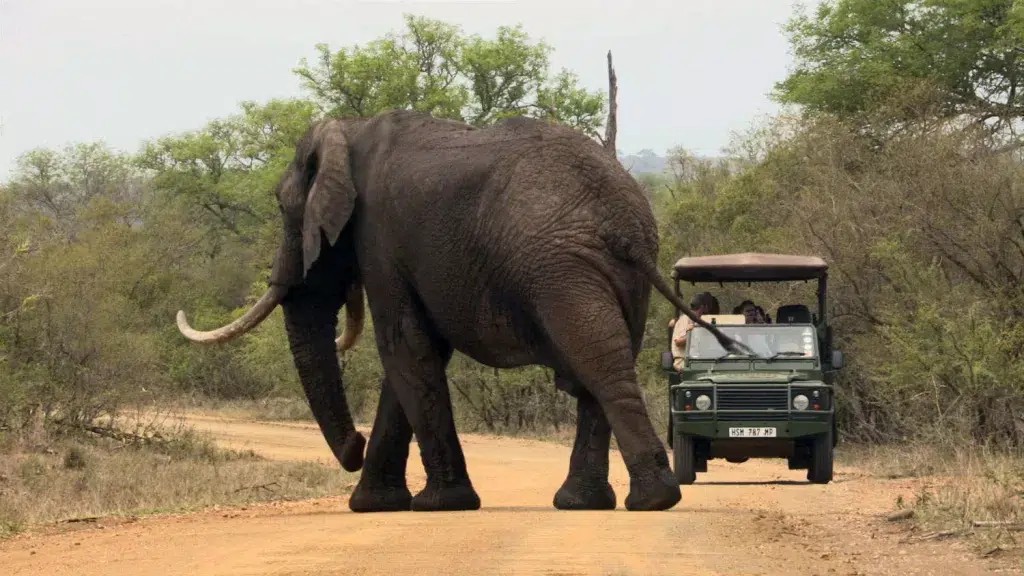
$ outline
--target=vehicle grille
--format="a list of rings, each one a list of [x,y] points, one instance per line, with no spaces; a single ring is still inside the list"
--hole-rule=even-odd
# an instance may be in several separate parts
[[[789,404],[789,393],[788,388],[784,387],[775,388],[729,387],[718,386],[717,391],[717,410],[759,411],[764,410],[774,410],[787,412]]]
[[[764,411],[762,412],[719,412],[717,415],[719,421],[726,422],[739,422],[755,420],[760,421],[786,421],[789,413],[780,411]]]

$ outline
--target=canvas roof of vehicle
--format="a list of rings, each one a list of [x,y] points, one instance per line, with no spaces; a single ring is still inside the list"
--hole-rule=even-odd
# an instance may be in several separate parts
[[[680,258],[673,267],[673,276],[678,280],[690,282],[739,282],[762,281],[797,281],[821,278],[827,273],[828,265],[823,259],[813,256],[761,253],[744,253]]]

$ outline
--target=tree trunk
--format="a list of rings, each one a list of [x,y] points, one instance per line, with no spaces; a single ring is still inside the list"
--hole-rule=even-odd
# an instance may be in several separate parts
[[[609,111],[604,140],[604,146],[612,156],[617,158],[616,138],[617,136],[617,78],[614,70],[611,51],[609,50],[607,55],[609,86]]]

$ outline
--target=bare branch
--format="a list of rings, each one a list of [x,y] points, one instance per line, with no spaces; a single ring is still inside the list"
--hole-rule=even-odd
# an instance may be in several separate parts
[[[603,141],[604,148],[617,158],[616,140],[617,130],[617,78],[614,70],[611,51],[609,50],[607,56],[609,84],[609,114]]]

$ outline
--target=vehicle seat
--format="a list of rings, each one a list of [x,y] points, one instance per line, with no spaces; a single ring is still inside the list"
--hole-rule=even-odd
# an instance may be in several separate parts
[[[746,317],[741,314],[725,314],[711,315],[710,314],[702,316],[702,319],[710,323],[718,325],[719,324],[725,325],[742,324],[746,324]]]
[[[780,324],[807,323],[812,323],[812,315],[808,307],[802,304],[795,304],[791,305],[780,306],[776,312],[775,323]]]

